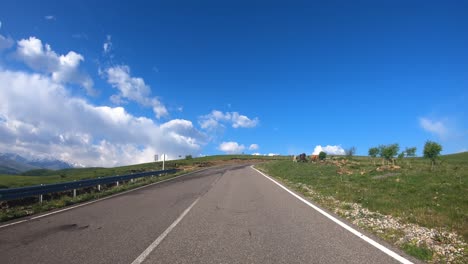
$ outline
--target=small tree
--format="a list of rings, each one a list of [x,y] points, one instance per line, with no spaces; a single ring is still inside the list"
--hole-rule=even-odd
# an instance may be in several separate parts
[[[380,151],[378,147],[373,147],[369,149],[368,154],[372,159],[374,166],[375,164],[375,159],[379,153]]]
[[[399,150],[399,145],[395,143],[396,144],[384,145],[379,146],[381,152],[381,156],[386,160],[390,162],[391,161],[394,165],[394,161],[393,157],[397,155]]]
[[[423,152],[424,156],[424,158],[427,158],[431,160],[431,171],[432,171],[435,164],[435,160],[437,159],[440,154],[440,153],[442,150],[442,146],[439,144],[435,142],[431,141],[428,140],[425,144]]]
[[[414,147],[408,148],[408,147],[405,149],[406,157],[415,157],[416,155],[416,147]],[[409,167],[412,168],[411,163],[412,162],[408,161]]]
[[[193,158],[192,155],[186,155],[185,158],[186,159],[188,160]]]
[[[401,161],[405,156],[405,152],[400,152],[402,153],[398,154],[398,159]]]
[[[405,149],[406,157],[415,157],[416,155],[416,147],[414,147],[408,148],[408,147]]]
[[[345,153],[348,158],[352,158],[356,152],[356,147],[352,146],[354,147],[350,147],[349,149],[345,150]]]
[[[324,151],[322,151],[320,152],[318,158],[319,156],[319,160],[325,160],[327,155]]]

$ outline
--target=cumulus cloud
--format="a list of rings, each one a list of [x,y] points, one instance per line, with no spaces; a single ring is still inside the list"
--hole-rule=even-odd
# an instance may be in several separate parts
[[[107,35],[106,38],[106,40],[103,45],[103,50],[104,54],[107,54],[111,52],[112,48],[112,46],[111,35]]]
[[[17,57],[33,70],[51,75],[53,81],[62,84],[71,83],[78,84],[84,88],[85,88],[88,94],[92,95],[97,94],[93,87],[94,84],[91,78],[87,74],[80,71],[79,66],[84,60],[83,56],[73,51],[69,51],[66,55],[59,55],[52,50],[51,46],[47,44],[43,44],[41,40],[35,37],[31,37],[28,39],[23,39],[18,42],[17,53],[16,51]]]
[[[431,133],[436,135],[441,138],[443,138],[447,136],[448,130],[446,124],[445,124],[441,121],[432,120],[428,118],[420,118],[419,121],[421,127],[425,130]]]
[[[258,150],[259,149],[259,145],[257,144],[252,144],[249,146],[249,150],[252,150],[250,151],[254,150]]]
[[[12,47],[14,43],[13,39],[9,38],[11,37],[6,37],[2,35],[0,35],[0,51],[7,49]]]
[[[121,103],[126,99],[137,103],[143,106],[147,107],[151,107],[157,118],[160,118],[168,115],[168,112],[165,106],[158,99],[154,97],[152,98],[150,97],[151,91],[150,87],[146,84],[143,78],[137,77],[132,77],[130,74],[130,68],[126,65],[121,65],[108,68],[105,72],[106,74],[108,83],[113,87],[119,90],[118,94],[111,97],[112,102],[117,103]]]
[[[239,154],[243,152],[245,148],[245,146],[244,145],[240,145],[236,142],[230,141],[232,142],[223,142],[219,145],[218,149],[228,154]]]
[[[52,157],[89,166],[111,166],[131,164],[152,161],[155,154],[165,153],[170,160],[181,155],[200,153],[200,149],[207,141],[207,137],[193,126],[191,121],[180,119],[173,120],[159,125],[149,118],[136,116],[129,113],[122,107],[114,107],[94,105],[81,98],[72,96],[65,85],[55,81],[53,76],[15,71],[0,70],[0,128],[0,152],[13,152],[27,156],[44,157]]]
[[[320,146],[322,145],[317,145],[314,149],[312,155],[317,155],[322,151],[328,154],[329,155],[345,155],[345,151],[341,146],[337,145],[328,145],[324,147]]]
[[[257,126],[259,122],[258,118],[251,119],[244,115],[242,115],[237,112],[228,112],[224,113],[218,110],[214,110],[209,114],[199,117],[199,124],[203,129],[212,130],[222,127],[224,123],[228,123],[234,128],[251,128]]]

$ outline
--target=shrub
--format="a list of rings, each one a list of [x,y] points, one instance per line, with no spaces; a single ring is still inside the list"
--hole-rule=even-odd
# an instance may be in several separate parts
[[[319,156],[319,160],[325,160],[327,155],[324,151],[322,151],[320,152],[318,158]]]

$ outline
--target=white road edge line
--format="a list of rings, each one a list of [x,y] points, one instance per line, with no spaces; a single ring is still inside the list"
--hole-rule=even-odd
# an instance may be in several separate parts
[[[348,225],[344,223],[339,220],[303,198],[290,190],[275,180],[253,167],[253,165],[250,167],[286,191],[301,201],[314,209],[323,215],[342,227],[350,232],[383,252],[401,263],[408,264],[414,263],[396,253],[361,233]]]
[[[134,191],[154,185],[155,185],[176,179],[180,177],[184,176],[203,171],[208,169],[210,168],[208,168],[197,171],[191,172],[177,176],[176,177],[153,183],[132,189],[119,193],[118,193],[98,199],[76,205],[48,213],[47,213],[26,219],[21,220],[7,224],[3,225],[0,225],[0,229],[3,228],[14,225],[22,223],[52,215],[84,206],[91,204],[108,199],[121,195]]]
[[[173,222],[154,242],[152,242],[134,261],[130,264],[139,264],[143,263],[148,256],[164,239],[177,225],[194,206],[199,201],[200,197],[199,197]]]

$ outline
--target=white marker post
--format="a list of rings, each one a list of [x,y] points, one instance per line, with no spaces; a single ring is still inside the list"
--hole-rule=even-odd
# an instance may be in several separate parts
[[[162,170],[165,170],[165,160],[166,154],[163,154],[163,161]]]

